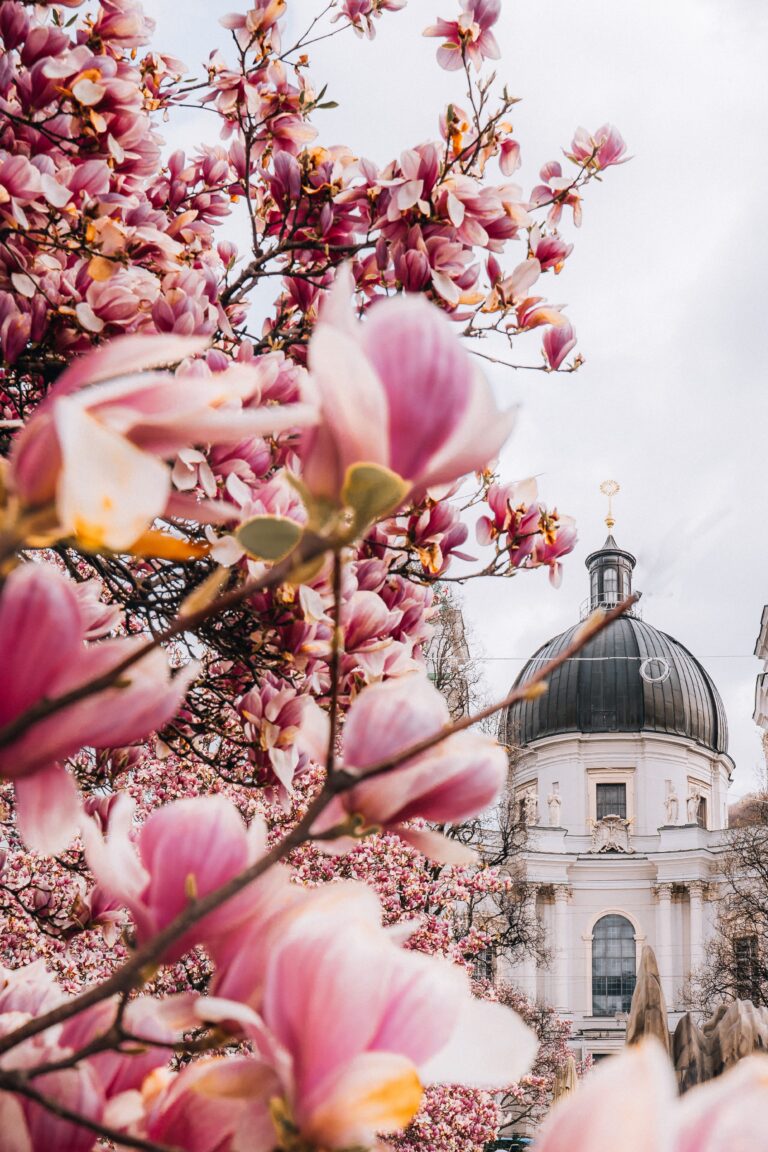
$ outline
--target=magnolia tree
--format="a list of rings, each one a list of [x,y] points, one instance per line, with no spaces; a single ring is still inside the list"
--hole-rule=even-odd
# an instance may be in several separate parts
[[[373,33],[379,16],[394,19],[404,0],[329,2],[304,33],[285,38],[287,0],[264,0],[223,20],[233,39],[228,57],[215,51],[199,75],[148,46],[153,27],[134,0],[31,5],[7,0],[0,7],[0,334],[0,419],[6,452],[0,495],[0,772],[3,782],[3,986],[0,990],[0,1147],[11,1152],[89,1151],[102,1138],[121,1148],[222,1152],[371,1148],[399,1139],[429,1149],[476,1149],[497,1127],[495,1094],[521,1082],[535,1060],[536,1036],[511,1006],[473,993],[468,967],[488,943],[488,926],[456,915],[506,884],[499,869],[477,867],[456,829],[497,801],[507,781],[507,753],[476,725],[494,706],[452,722],[448,705],[424,672],[434,588],[477,524],[476,576],[547,567],[556,583],[561,558],[574,544],[573,524],[541,504],[533,481],[505,483],[491,471],[514,419],[498,406],[462,334],[507,358],[540,328],[545,371],[571,371],[575,336],[561,309],[536,293],[572,253],[557,228],[566,210],[579,224],[582,187],[624,156],[616,129],[578,130],[562,164],[549,161],[532,191],[510,182],[520,160],[510,116],[515,100],[482,70],[499,52],[493,33],[501,0],[462,0],[460,12],[431,26],[440,66],[457,72],[457,100],[436,116],[437,140],[410,146],[388,165],[314,143],[325,93],[311,85],[306,48],[316,36]],[[192,157],[163,151],[161,123],[189,104],[208,110],[211,136]],[[276,296],[268,314],[256,316],[250,297],[272,282]],[[245,238],[240,252],[218,227],[236,212]],[[589,621],[562,661],[617,613]],[[541,691],[546,668],[524,690]]]

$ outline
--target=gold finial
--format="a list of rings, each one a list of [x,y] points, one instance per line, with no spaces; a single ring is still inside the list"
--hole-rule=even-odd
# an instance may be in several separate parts
[[[615,523],[612,513],[612,499],[620,490],[620,486],[615,480],[606,480],[600,484],[600,490],[603,495],[607,496],[608,500],[608,513],[605,522],[610,532],[613,528]]]

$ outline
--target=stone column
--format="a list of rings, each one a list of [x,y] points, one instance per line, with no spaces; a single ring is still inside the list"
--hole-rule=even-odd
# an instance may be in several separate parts
[[[690,967],[691,971],[700,967],[704,959],[704,932],[702,903],[704,894],[704,883],[696,880],[688,885],[690,904]]]
[[[525,995],[535,1001],[537,994],[537,964],[535,956],[527,952],[520,966],[519,973],[519,981],[521,989]],[[537,885],[527,884],[524,899],[524,914],[526,921],[533,921],[537,916],[536,904],[538,891]]]
[[[568,967],[570,952],[568,945],[568,925],[567,908],[570,891],[567,885],[554,885],[554,895],[553,952],[554,984],[554,1006],[561,1010],[571,1008],[568,997]]]
[[[656,885],[655,892],[658,901],[656,919],[656,957],[660,974],[662,987],[668,1008],[672,1010],[673,1004],[672,943],[672,885],[668,883]]]

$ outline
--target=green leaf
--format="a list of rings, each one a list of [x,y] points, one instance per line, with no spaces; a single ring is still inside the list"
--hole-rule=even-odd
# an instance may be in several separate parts
[[[316,109],[320,110],[327,109],[333,109],[339,107],[338,101],[330,100],[315,105]]]
[[[359,534],[363,529],[380,517],[395,510],[404,500],[410,490],[411,485],[396,473],[381,465],[362,463],[358,463],[348,467],[341,494],[344,504],[353,510],[353,530]]]
[[[241,545],[252,558],[267,561],[279,561],[289,555],[297,545],[303,534],[303,527],[287,517],[262,515],[243,522],[238,528],[235,535]]]

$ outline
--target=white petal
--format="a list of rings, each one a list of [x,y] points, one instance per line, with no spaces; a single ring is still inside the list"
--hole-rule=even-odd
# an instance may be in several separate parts
[[[57,505],[61,525],[89,542],[118,550],[130,547],[164,511],[171,487],[169,470],[162,462],[135,447],[122,437],[102,425],[74,400],[62,399],[55,403],[54,417],[61,447],[63,465],[57,492]]]
[[[424,1083],[458,1083],[477,1088],[500,1089],[513,1084],[529,1071],[537,1051],[538,1041],[534,1033],[513,1010],[500,1004],[475,999],[467,995],[458,1007],[458,1016],[455,1029],[450,1042],[419,1071]]]

